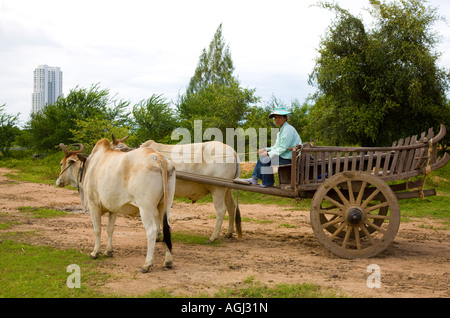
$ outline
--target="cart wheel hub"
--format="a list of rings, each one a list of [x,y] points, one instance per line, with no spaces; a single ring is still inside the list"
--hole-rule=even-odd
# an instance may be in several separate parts
[[[347,209],[346,215],[346,219],[348,223],[355,226],[361,224],[364,218],[364,214],[362,210],[360,208],[356,207],[349,207],[351,208]]]

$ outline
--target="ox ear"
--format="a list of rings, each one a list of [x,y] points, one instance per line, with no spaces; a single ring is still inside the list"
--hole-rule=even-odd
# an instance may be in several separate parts
[[[87,160],[88,156],[84,154],[80,153],[77,153],[77,155],[78,159],[82,162],[85,162]]]
[[[72,157],[69,157],[67,161],[68,161],[69,165],[74,164],[77,160]]]

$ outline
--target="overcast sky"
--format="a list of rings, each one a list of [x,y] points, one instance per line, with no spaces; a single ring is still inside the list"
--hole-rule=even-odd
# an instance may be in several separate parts
[[[6,112],[10,114],[20,113],[21,124],[29,119],[33,86],[33,72],[36,67],[43,64],[60,67],[63,73],[63,92],[65,96],[75,87],[90,88],[92,84],[99,83],[101,88],[109,89],[111,94],[134,104],[155,94],[161,94],[169,101],[176,101],[178,95],[183,94],[190,79],[193,75],[202,50],[208,46],[219,24],[223,24],[223,37],[230,48],[236,74],[244,88],[256,88],[256,95],[262,98],[262,104],[274,96],[288,104],[297,98],[302,104],[315,88],[308,85],[308,76],[313,69],[319,43],[334,15],[329,11],[311,6],[318,1],[284,0],[275,1],[255,0],[166,0],[162,1],[114,0],[0,0],[0,105],[6,104]],[[438,22],[433,29],[441,35],[441,42],[437,50],[443,54],[439,62],[440,67],[450,68],[450,0],[429,0],[428,4],[440,7],[440,14],[447,19],[448,23]],[[356,15],[362,14],[364,21],[368,21],[368,14],[362,9],[370,7],[369,1],[337,0],[339,4]]]

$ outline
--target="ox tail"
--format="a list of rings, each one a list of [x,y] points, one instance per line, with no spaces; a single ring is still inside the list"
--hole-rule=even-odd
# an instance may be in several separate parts
[[[235,222],[238,239],[241,239],[242,237],[242,231],[241,220],[241,216],[239,206],[239,190],[237,190],[237,194],[236,199],[237,197],[235,216]]]
[[[237,191],[236,198],[236,202],[235,219],[236,231],[238,236],[238,240],[242,238],[242,233],[241,216],[239,206],[239,190],[235,190]],[[240,176],[240,163],[239,158],[236,154],[235,159],[236,157],[236,169],[235,178],[239,178]]]
[[[161,169],[163,180],[163,209],[164,213],[162,222],[163,224],[163,239],[169,251],[173,250],[172,249],[171,235],[170,226],[168,220],[168,215],[167,211],[168,203],[168,166],[167,161],[161,154],[157,153],[157,159],[161,165]]]
[[[163,222],[163,240],[170,252],[172,249],[171,235],[170,226],[168,222],[167,213],[167,212],[164,213]]]
[[[165,214],[167,212],[168,198],[168,167],[167,162],[164,157],[160,154],[156,152],[157,158],[157,159],[161,167],[161,171],[163,180],[163,210]]]

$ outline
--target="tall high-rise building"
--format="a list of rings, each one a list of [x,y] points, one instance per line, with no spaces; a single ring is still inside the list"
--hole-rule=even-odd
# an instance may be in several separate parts
[[[34,88],[32,96],[32,112],[35,113],[43,109],[45,105],[55,103],[59,96],[63,96],[62,89],[62,72],[60,67],[53,67],[46,65],[39,65],[34,71]]]

